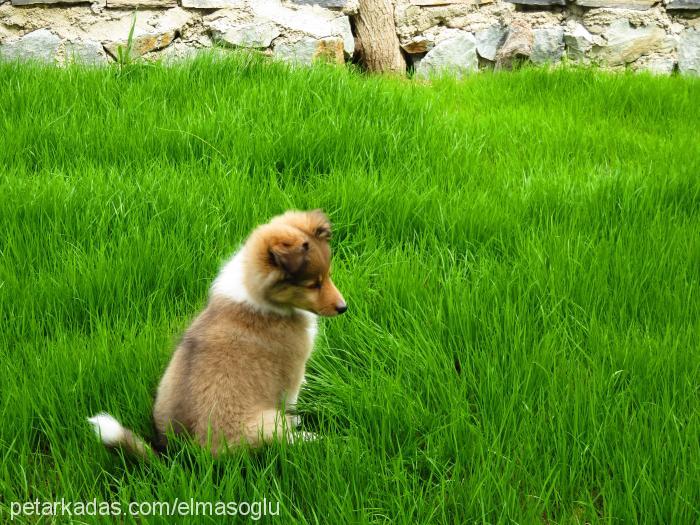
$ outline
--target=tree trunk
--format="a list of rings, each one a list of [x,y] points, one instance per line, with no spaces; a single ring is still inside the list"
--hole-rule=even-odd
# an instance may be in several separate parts
[[[359,0],[359,9],[357,14],[352,17],[355,29],[356,49],[359,53],[360,59],[369,72],[387,72],[405,74],[406,70],[406,63],[401,51],[394,20],[394,8],[391,0]]]

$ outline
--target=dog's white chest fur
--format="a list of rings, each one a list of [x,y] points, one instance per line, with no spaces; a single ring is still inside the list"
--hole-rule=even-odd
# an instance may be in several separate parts
[[[310,312],[299,310],[300,313],[306,318],[307,322],[307,331],[309,338],[309,344],[312,349],[318,332],[318,320],[316,315]]]
[[[244,255],[243,250],[239,250],[222,268],[211,286],[210,295],[223,297],[237,303],[246,304],[263,313],[290,314],[290,311],[277,308],[273,305],[262,303],[252,297],[245,285],[244,274]],[[295,310],[304,317],[307,323],[307,331],[310,349],[312,349],[318,332],[318,322],[317,315],[303,310]]]

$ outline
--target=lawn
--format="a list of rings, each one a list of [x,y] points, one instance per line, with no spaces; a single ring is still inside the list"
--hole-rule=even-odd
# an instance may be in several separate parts
[[[459,83],[445,79],[430,83],[375,77],[329,66],[293,70],[245,56],[222,60],[204,59],[177,67],[133,66],[122,70],[0,65],[0,417],[0,522],[9,520],[13,502],[118,502],[184,501],[279,501],[275,523],[635,523],[690,524],[700,519],[700,80],[563,69],[477,75]],[[299,406],[304,429],[320,433],[320,441],[238,452],[219,460],[182,441],[167,456],[149,465],[108,451],[99,444],[84,418],[105,409],[145,436],[153,436],[150,414],[155,388],[180,334],[207,300],[207,290],[218,269],[255,225],[288,208],[324,208],[334,221],[334,279],[350,306],[347,315],[323,321]],[[177,523],[220,522],[220,517],[177,518]],[[99,518],[64,515],[60,520],[91,523]],[[37,516],[21,515],[15,523],[36,523]],[[119,522],[141,522],[126,513]]]

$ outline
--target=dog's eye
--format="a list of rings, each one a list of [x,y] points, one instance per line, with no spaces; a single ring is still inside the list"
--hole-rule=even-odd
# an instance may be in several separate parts
[[[312,284],[308,286],[307,287],[307,288],[312,289],[320,289],[322,285],[320,281],[317,281]]]

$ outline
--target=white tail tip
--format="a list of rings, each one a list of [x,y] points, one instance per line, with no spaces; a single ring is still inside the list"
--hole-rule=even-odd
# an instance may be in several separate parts
[[[102,412],[86,420],[92,425],[94,431],[106,446],[117,446],[124,437],[124,429],[118,421],[108,413]]]

